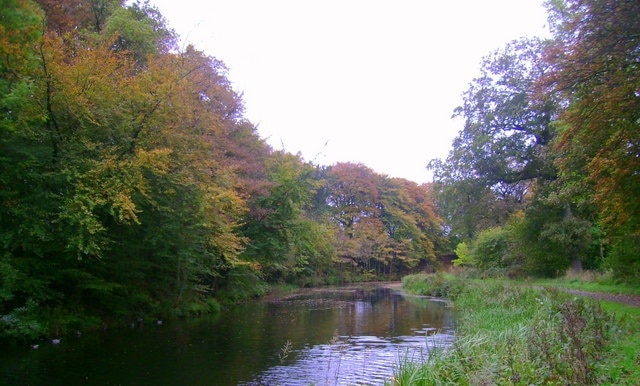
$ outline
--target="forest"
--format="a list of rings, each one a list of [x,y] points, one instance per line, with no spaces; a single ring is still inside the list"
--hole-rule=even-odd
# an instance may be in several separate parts
[[[51,333],[118,326],[142,316],[178,317],[215,312],[221,305],[263,295],[273,283],[312,286],[359,281],[395,279],[418,269],[440,270],[438,257],[456,252],[456,264],[486,275],[554,277],[570,268],[602,270],[621,282],[639,283],[640,271],[640,55],[640,4],[633,0],[556,0],[547,2],[552,38],[522,38],[487,56],[454,113],[465,120],[447,158],[429,163],[435,180],[425,185],[380,174],[362,164],[315,165],[299,155],[271,149],[244,114],[242,96],[233,89],[223,62],[189,45],[183,48],[159,11],[147,3],[115,0],[2,0],[0,19],[0,339],[30,339]]]

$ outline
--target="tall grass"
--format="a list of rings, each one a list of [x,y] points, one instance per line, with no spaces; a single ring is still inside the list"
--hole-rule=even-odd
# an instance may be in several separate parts
[[[617,317],[618,329],[616,335],[618,339],[614,339],[607,348],[607,352],[603,359],[599,364],[600,372],[606,373],[610,374],[611,384],[620,384],[629,383],[625,380],[635,380],[636,384],[640,383],[640,308],[607,301],[603,301],[602,306],[606,311],[614,313]],[[622,380],[618,382],[613,382],[613,380]]]
[[[454,288],[457,324],[455,341],[449,349],[432,352],[425,363],[413,363],[409,357],[398,365],[392,385],[424,385],[457,384],[463,385],[506,384],[526,385],[531,384],[565,385],[570,384],[634,384],[637,380],[635,366],[631,361],[626,364],[629,368],[611,371],[613,350],[627,330],[595,301],[574,297],[557,291],[534,289],[504,281],[466,281],[457,277],[454,284],[442,283],[442,277],[429,277],[422,275],[406,278],[403,283],[410,285],[404,289],[411,292],[411,288],[422,288],[416,282],[424,278],[431,286],[436,282],[444,288]]]

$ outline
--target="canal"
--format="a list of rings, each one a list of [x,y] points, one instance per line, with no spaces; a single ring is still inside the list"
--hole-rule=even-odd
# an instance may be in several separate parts
[[[224,310],[214,317],[159,322],[149,320],[133,328],[64,337],[58,345],[42,341],[37,349],[16,346],[3,349],[0,355],[0,383],[4,385],[315,385],[380,385],[392,378],[394,367],[403,359],[422,361],[436,348],[446,347],[453,339],[453,313],[444,301],[405,295],[397,289],[373,286],[348,287],[304,290],[281,297],[240,304]]]

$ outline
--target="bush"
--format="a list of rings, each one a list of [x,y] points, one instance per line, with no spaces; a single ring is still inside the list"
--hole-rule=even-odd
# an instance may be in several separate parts
[[[613,273],[617,280],[624,283],[632,283],[636,284],[640,282],[640,260],[639,256],[640,246],[640,236],[629,234],[622,237],[616,238],[605,264]]]
[[[11,340],[37,339],[45,335],[48,331],[47,326],[42,323],[40,315],[38,314],[39,306],[35,301],[30,300],[22,307],[16,308],[9,313],[4,315],[0,315],[0,337]]]
[[[608,340],[612,322],[611,316],[605,313],[599,305],[580,299],[576,299],[571,301],[553,302],[547,312],[539,313],[535,319],[530,323],[527,336],[527,347],[529,356],[540,367],[545,379],[562,379],[568,384],[596,384],[594,365],[602,359],[602,352]]]
[[[453,262],[454,266],[459,267],[457,266],[466,267],[474,267],[473,260],[469,246],[466,242],[460,242],[456,247],[455,252],[456,258]]]
[[[465,289],[465,280],[458,276],[446,275],[439,273],[434,274],[418,274],[405,276],[402,280],[404,289],[408,292],[417,295],[439,297],[451,299],[455,299]]]
[[[481,270],[486,270],[498,268],[505,268],[505,258],[507,254],[509,244],[508,241],[508,231],[500,227],[483,230],[478,236],[474,243],[470,253],[475,266]]]

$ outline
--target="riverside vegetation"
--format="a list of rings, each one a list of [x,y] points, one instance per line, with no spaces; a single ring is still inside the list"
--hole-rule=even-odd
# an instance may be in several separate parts
[[[599,301],[567,293],[547,282],[545,287],[501,279],[470,279],[461,275],[419,274],[405,277],[402,284],[407,292],[422,295],[447,297],[454,302],[457,315],[457,334],[454,344],[449,349],[432,351],[426,363],[417,363],[407,357],[399,364],[393,381],[393,385],[478,384],[513,384],[520,385],[543,384],[557,385],[576,384],[635,384],[640,378],[640,308],[604,301]],[[577,281],[571,283],[576,287]]]
[[[215,312],[225,305],[265,294],[272,285],[292,284],[305,287],[373,280],[394,280],[412,272],[438,269],[443,256],[456,254],[456,265],[474,268],[489,276],[555,278],[571,268],[610,272],[616,280],[637,286],[640,281],[640,101],[640,3],[636,0],[547,0],[550,37],[517,39],[485,57],[454,113],[464,121],[447,157],[429,162],[433,182],[423,184],[379,174],[363,164],[316,165],[301,156],[272,149],[245,114],[243,99],[227,76],[229,69],[217,58],[190,45],[181,46],[179,37],[147,0],[4,0],[0,9],[0,341],[25,342],[60,338],[63,334],[126,326],[139,319],[167,319]],[[450,287],[464,297],[464,288]]]
[[[189,45],[183,47],[159,11],[147,1],[93,0],[6,0],[0,8],[0,342],[33,342],[60,337],[69,333],[127,326],[137,320],[168,319],[216,312],[226,304],[265,294],[272,284],[311,286],[385,278],[398,278],[419,263],[433,263],[446,247],[442,221],[436,214],[431,185],[381,175],[362,164],[315,165],[298,155],[272,149],[244,114],[244,102],[227,77],[228,70],[222,61]]]

